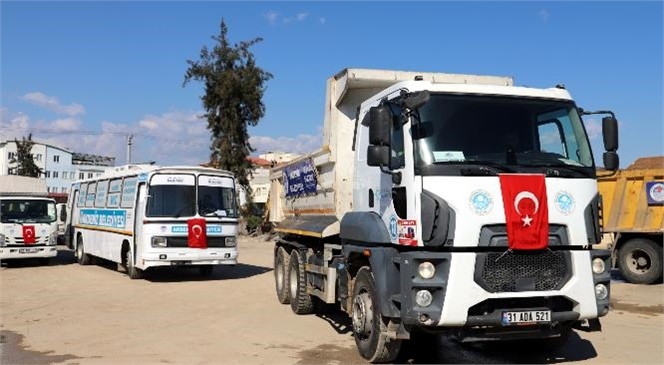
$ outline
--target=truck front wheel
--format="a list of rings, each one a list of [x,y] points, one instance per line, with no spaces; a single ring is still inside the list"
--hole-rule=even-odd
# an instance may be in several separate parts
[[[663,262],[662,251],[662,247],[653,241],[642,238],[635,238],[628,241],[619,248],[618,254],[619,266],[621,275],[629,282],[639,284],[650,284],[662,279],[662,268]]]
[[[283,247],[279,247],[275,254],[274,263],[275,286],[278,299],[281,304],[290,304],[290,296],[288,288],[289,278],[289,255]]]
[[[391,339],[387,337],[387,326],[382,317],[377,297],[373,275],[369,268],[363,267],[359,271],[356,277],[353,291],[352,314],[352,323],[356,345],[361,356],[370,362],[374,363],[385,362],[391,362],[397,357],[401,348],[401,340]]]

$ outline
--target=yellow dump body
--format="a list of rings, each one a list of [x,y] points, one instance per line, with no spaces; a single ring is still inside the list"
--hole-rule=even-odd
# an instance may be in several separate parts
[[[664,199],[664,167],[660,168],[631,170],[623,170],[612,176],[603,177],[604,172],[598,172],[598,190],[602,197],[603,207],[603,229],[605,233],[625,233],[632,232],[651,233],[664,232],[664,206],[658,200]]]

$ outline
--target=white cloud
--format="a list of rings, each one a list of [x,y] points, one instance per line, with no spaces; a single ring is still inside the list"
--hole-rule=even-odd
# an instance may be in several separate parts
[[[42,107],[56,112],[56,113],[68,115],[73,116],[81,115],[85,113],[85,109],[81,104],[74,103],[67,105],[62,105],[56,97],[50,96],[40,92],[32,92],[23,96],[22,99],[28,102]]]
[[[543,23],[546,23],[548,20],[550,16],[550,12],[546,10],[543,9],[539,11],[538,14]]]
[[[588,135],[589,139],[592,140],[596,139],[602,136],[602,126],[601,121],[591,118],[584,120],[585,127]]]
[[[82,123],[80,120],[72,118],[67,118],[63,119],[59,119],[54,121],[49,124],[49,129],[53,129],[59,131],[75,131],[81,129]]]
[[[268,23],[272,25],[277,23],[279,17],[279,13],[275,11],[268,11],[267,13],[263,15],[264,17],[268,22]]]
[[[298,21],[302,21],[306,19],[308,15],[307,11],[302,13],[298,13],[296,16],[296,17]]]
[[[322,143],[322,139],[321,135],[315,135],[301,134],[294,137],[281,137],[259,136],[250,136],[250,143],[256,150],[255,154],[261,154],[272,151],[279,151],[302,154],[306,154],[314,151],[320,148]]]

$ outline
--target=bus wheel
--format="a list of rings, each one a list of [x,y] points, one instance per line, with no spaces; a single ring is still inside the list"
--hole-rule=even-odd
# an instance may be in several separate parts
[[[91,258],[89,254],[85,253],[84,249],[84,245],[82,236],[79,235],[78,237],[76,250],[76,254],[77,260],[80,265],[89,265],[91,262]]]
[[[213,265],[202,265],[200,266],[199,267],[199,273],[202,275],[200,276],[209,277],[213,273],[214,267]]]
[[[135,264],[133,256],[131,250],[127,250],[126,253],[126,267],[127,275],[128,275],[130,279],[141,279],[143,275],[143,271],[142,270],[135,267]]]
[[[373,275],[367,267],[360,269],[356,277],[354,286],[351,317],[356,345],[361,356],[370,362],[374,363],[385,362],[391,362],[397,357],[401,348],[401,340],[387,338],[387,326],[382,317],[377,299],[377,297]]]
[[[289,288],[291,309],[296,314],[309,314],[313,313],[314,307],[311,296],[306,290],[306,274],[304,268],[304,261],[301,257],[297,249],[294,249],[291,254],[289,262]]]
[[[278,299],[281,304],[290,304],[290,297],[288,289],[289,277],[289,255],[283,247],[279,247],[276,252],[274,261],[275,286]]]
[[[639,284],[651,284],[661,279],[662,275],[662,247],[653,241],[641,238],[636,238],[628,241],[619,248],[618,254],[619,266],[621,275],[629,282]]]

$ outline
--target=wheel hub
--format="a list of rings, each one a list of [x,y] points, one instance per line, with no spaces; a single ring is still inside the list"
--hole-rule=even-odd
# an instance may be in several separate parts
[[[651,266],[650,258],[647,253],[640,250],[634,250],[631,255],[631,260],[629,261],[630,265],[630,269],[633,271],[637,271],[643,273],[647,272]]]
[[[276,273],[277,285],[277,289],[280,290],[281,290],[283,286],[284,276],[283,269],[283,265],[279,262]]]
[[[352,316],[353,326],[356,333],[361,335],[368,336],[371,332],[373,324],[373,312],[371,299],[368,293],[364,292],[357,296],[356,295],[353,305],[353,314]]]

